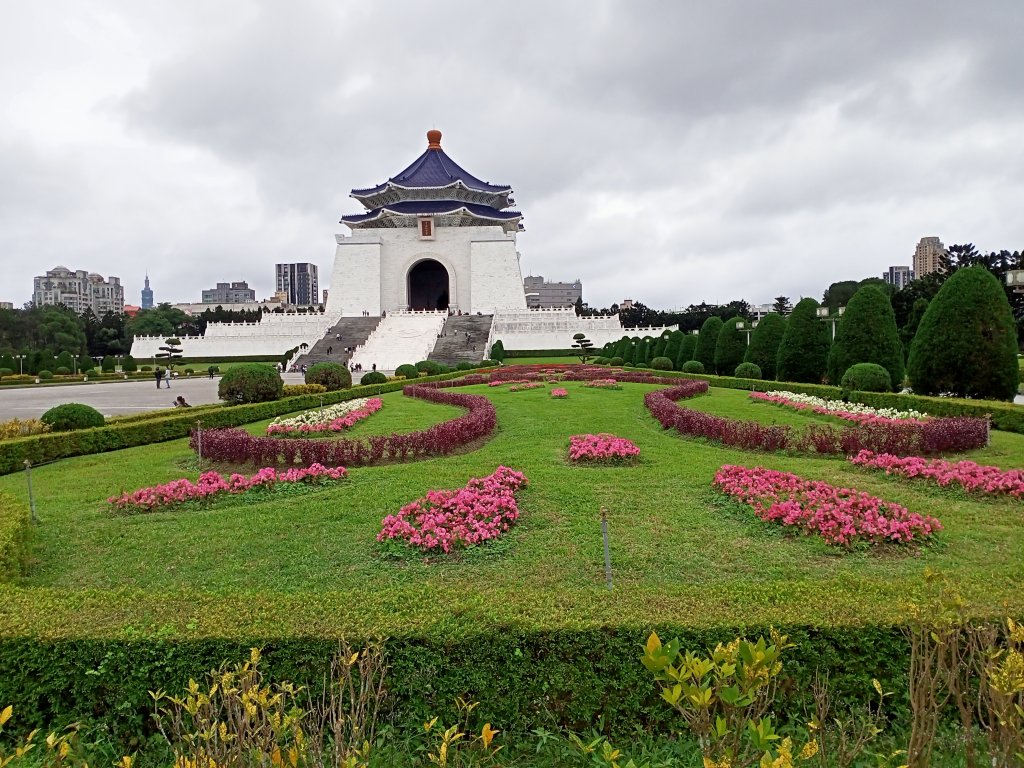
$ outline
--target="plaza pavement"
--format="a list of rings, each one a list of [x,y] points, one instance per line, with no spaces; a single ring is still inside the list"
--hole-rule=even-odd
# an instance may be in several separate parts
[[[218,402],[217,389],[219,378],[195,377],[172,379],[171,388],[156,388],[155,379],[117,382],[103,382],[0,389],[0,421],[16,418],[37,418],[54,405],[72,402],[90,405],[106,416],[155,410],[172,407],[177,396],[181,395],[192,406]],[[285,373],[282,377],[286,384],[302,384],[304,379],[301,373]]]

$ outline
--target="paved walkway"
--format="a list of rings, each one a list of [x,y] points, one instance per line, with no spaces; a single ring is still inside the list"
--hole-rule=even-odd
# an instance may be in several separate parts
[[[72,402],[90,405],[106,416],[170,408],[178,395],[182,395],[191,406],[218,402],[217,389],[220,378],[192,377],[174,379],[169,390],[165,386],[158,390],[154,379],[146,381],[103,382],[18,388],[0,388],[0,421],[15,418],[36,418],[55,405]],[[286,374],[282,377],[286,384],[303,384],[302,374]]]

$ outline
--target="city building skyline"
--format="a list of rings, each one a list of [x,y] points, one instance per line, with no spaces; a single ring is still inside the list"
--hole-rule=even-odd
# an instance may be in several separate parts
[[[38,306],[63,304],[80,314],[90,310],[98,317],[108,312],[121,313],[124,307],[124,290],[118,277],[111,276],[107,280],[100,274],[83,270],[72,270],[64,266],[58,266],[33,279],[33,302]]]
[[[913,259],[913,272],[917,279],[938,271],[941,267],[943,258],[948,252],[938,236],[934,236],[922,237],[916,247]]]
[[[234,282],[218,282],[215,288],[202,290],[202,304],[234,304],[256,302],[255,289],[250,289],[246,281],[236,281]]]
[[[305,262],[303,263],[279,263],[275,265],[275,287],[277,292],[286,294],[288,303],[298,306],[306,306],[318,303],[319,291],[318,268],[316,264]]]

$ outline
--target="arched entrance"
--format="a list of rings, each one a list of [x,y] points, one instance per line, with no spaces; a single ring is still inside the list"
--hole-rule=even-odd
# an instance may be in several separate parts
[[[426,259],[417,263],[408,273],[408,304],[410,310],[446,310],[449,306],[449,275],[447,269],[438,261],[431,259]]]

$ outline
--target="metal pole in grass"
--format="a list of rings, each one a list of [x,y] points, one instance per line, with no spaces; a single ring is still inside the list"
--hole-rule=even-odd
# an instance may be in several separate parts
[[[198,461],[201,468],[202,462],[202,449],[201,426],[201,421],[197,419],[196,422],[196,440]]]
[[[601,510],[601,524],[603,540],[605,572],[607,588],[610,591],[613,585],[609,545],[608,520],[608,509],[602,505]]]
[[[26,459],[24,462],[26,472],[30,507],[31,521],[34,525],[39,523],[36,513],[31,475],[31,461]]]

